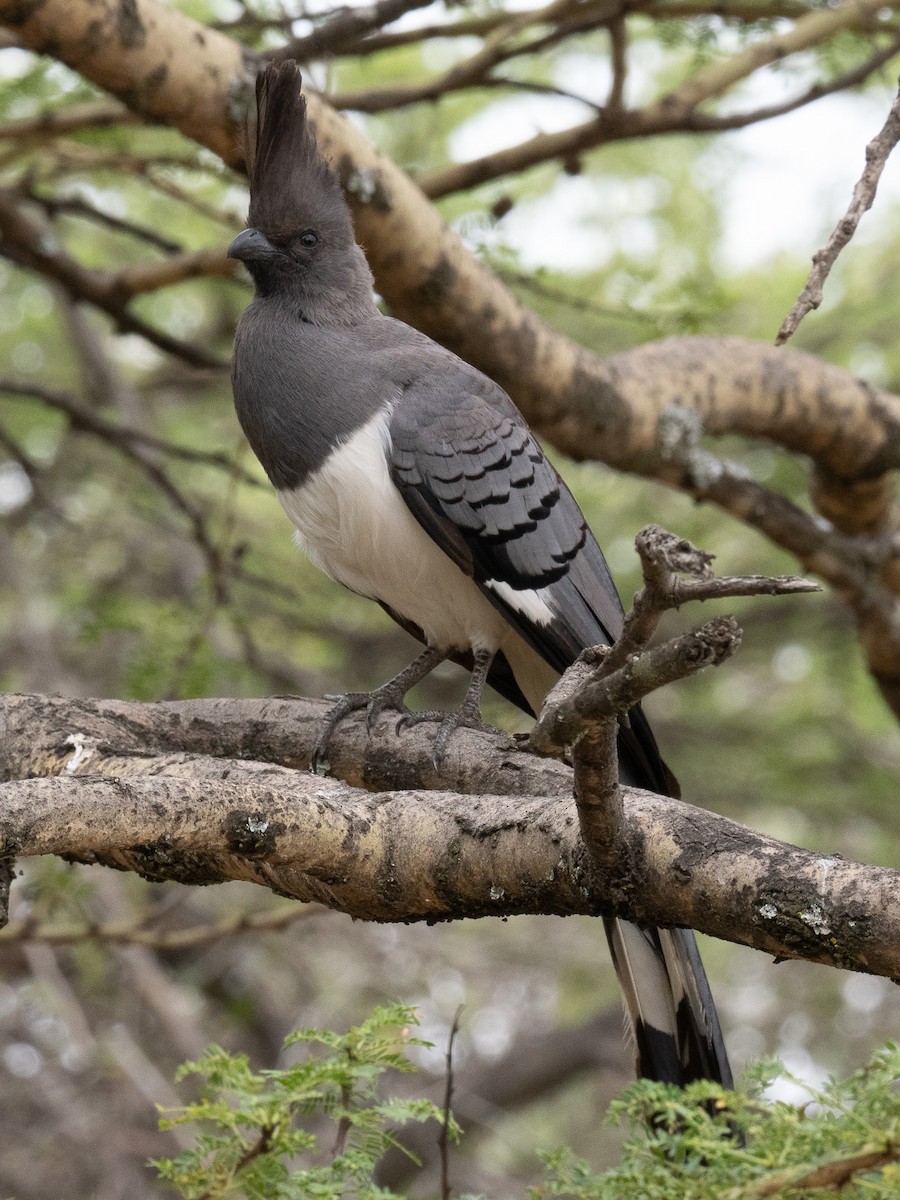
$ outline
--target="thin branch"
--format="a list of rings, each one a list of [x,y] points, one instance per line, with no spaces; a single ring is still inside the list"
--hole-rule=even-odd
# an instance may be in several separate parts
[[[208,531],[205,518],[194,502],[185,495],[147,450],[140,445],[140,439],[129,436],[129,431],[109,424],[78,407],[60,392],[34,384],[23,385],[12,381],[0,380],[0,391],[11,391],[21,395],[30,395],[66,412],[74,426],[95,434],[111,444],[149,479],[187,519],[193,539],[206,560],[212,594],[217,602],[225,598],[226,592],[225,572],[221,551],[214,543]]]
[[[51,500],[44,486],[44,472],[19,443],[4,426],[0,425],[0,448],[10,455],[11,459],[17,463],[26,476],[31,489],[31,501],[36,501],[44,508],[52,512],[57,518],[62,515],[56,506]]]
[[[348,1109],[352,1095],[350,1088],[345,1083],[341,1089],[341,1103],[344,1110],[337,1124],[336,1132],[331,1154],[332,1162],[345,1152],[347,1138],[352,1127],[351,1118]]]
[[[293,39],[267,56],[274,61],[293,59],[303,62],[337,52],[346,47],[354,45],[358,40],[374,30],[379,30],[409,12],[428,6],[433,0],[376,0],[371,5],[355,8],[341,8],[326,18],[318,28],[308,35]]]
[[[612,72],[612,80],[606,104],[607,109],[614,111],[623,108],[625,82],[627,73],[627,28],[624,14],[619,14],[609,25],[611,53],[610,57]]]
[[[67,415],[74,429],[94,434],[109,444],[119,448],[135,443],[156,450],[168,456],[213,467],[226,472],[248,486],[262,488],[268,488],[258,477],[240,468],[230,456],[218,452],[201,451],[174,443],[126,426],[107,421],[80,405],[66,393],[22,380],[0,377],[0,393],[37,399],[50,407]]]
[[[419,176],[418,184],[431,200],[552,160],[563,160],[584,151],[627,138],[648,136],[683,129],[737,128],[787,110],[783,105],[760,111],[758,115],[715,116],[699,113],[699,106],[725,94],[760,67],[820,44],[847,28],[867,27],[876,21],[880,6],[876,0],[851,0],[833,9],[813,11],[796,21],[792,29],[777,33],[697,72],[683,84],[643,109],[618,111],[607,109],[603,117],[550,134],[541,134],[506,149]],[[833,90],[851,85],[838,82]],[[787,103],[796,108],[797,100]]]
[[[832,233],[825,246],[813,256],[813,265],[806,283],[798,299],[783,321],[776,338],[776,345],[783,345],[793,334],[806,314],[819,307],[823,300],[824,284],[840,253],[854,235],[862,216],[873,204],[881,175],[888,158],[900,139],[900,88],[898,91],[882,129],[867,145],[865,154],[866,164],[862,174],[854,189],[849,208]]]
[[[25,141],[50,139],[63,135],[81,132],[85,129],[102,128],[120,124],[135,124],[141,122],[141,118],[126,106],[105,100],[96,100],[58,110],[49,110],[32,117],[9,121],[0,126],[0,140],[20,140]]]
[[[458,1033],[462,1007],[456,1009],[449,1033],[445,1058],[446,1068],[446,1078],[442,1109],[442,1121],[438,1141],[440,1160],[441,1186],[441,1200],[451,1200],[452,1192],[450,1181],[449,1146],[451,1122],[451,1105],[454,1085],[453,1066],[453,1050],[456,1037]]]
[[[425,25],[416,28],[374,33],[358,42],[349,44],[335,51],[339,55],[362,57],[386,50],[441,39],[485,36],[509,20],[511,15],[520,15],[507,10],[474,17],[468,17]],[[780,19],[796,19],[809,13],[809,4],[784,0],[776,5],[765,3],[723,3],[715,5],[715,16],[722,21],[758,25],[763,22],[773,24]],[[709,17],[710,9],[707,3],[668,3],[663,7],[655,0],[629,0],[628,14],[641,14],[650,19],[671,20],[696,17]],[[589,3],[581,3],[577,8],[583,19],[591,17],[595,5]],[[533,12],[533,23],[539,23],[541,9]],[[604,10],[609,8],[605,0],[596,6]]]
[[[196,365],[224,369],[222,360],[193,344],[180,340],[150,326],[128,310],[116,285],[116,273],[89,270],[67,254],[49,231],[41,227],[24,212],[17,196],[12,192],[0,190],[0,216],[4,237],[0,244],[0,252],[11,259],[60,283],[75,297],[88,301],[112,317],[117,327],[123,332],[139,334],[161,349]]]
[[[713,556],[693,546],[690,542],[655,525],[649,525],[637,535],[635,544],[642,566],[644,586],[634,597],[633,608],[626,618],[623,633],[604,661],[602,674],[607,677],[631,664],[634,657],[645,650],[664,612],[681,607],[684,603],[739,596],[804,594],[821,590],[817,583],[797,577],[768,577],[764,576],[714,577],[711,565]],[[677,575],[689,575],[689,580],[679,579]]]
[[[237,268],[235,262],[226,258],[226,246],[197,251],[187,251],[179,244],[153,230],[97,209],[81,197],[45,195],[28,190],[22,192],[22,198],[29,200],[53,217],[64,214],[82,218],[156,247],[170,257],[161,263],[144,263],[109,274],[108,284],[112,292],[118,291],[126,300],[135,295],[201,275],[232,276]],[[220,224],[230,219],[218,210],[203,206],[203,215],[214,219]],[[176,188],[174,198],[187,203],[185,192]],[[164,181],[166,190],[171,194],[173,186],[170,181]],[[191,198],[191,207],[196,207],[196,198]],[[145,274],[149,282],[141,283]]]
[[[472,87],[486,86],[491,79],[490,73],[494,67],[517,57],[530,56],[567,36],[568,31],[561,27],[530,41],[515,41],[516,35],[529,26],[538,22],[551,24],[569,15],[577,0],[555,0],[537,13],[519,14],[506,20],[488,35],[481,46],[473,55],[451,67],[448,71],[421,84],[403,85],[380,89],[330,95],[327,100],[337,109],[371,113],[397,109],[425,101],[432,101],[450,93]],[[618,7],[618,0],[609,0],[609,9],[596,17],[596,24],[603,24]],[[510,86],[511,80],[495,81],[501,86]]]
[[[96,208],[81,196],[66,196],[44,195],[29,190],[27,197],[43,208],[49,217],[55,217],[62,213],[76,216],[104,226],[118,233],[122,233],[154,246],[165,253],[178,254],[184,249],[181,245],[163,236],[158,232]]]
[[[233,278],[239,264],[226,257],[226,248],[222,246],[204,250],[174,254],[155,262],[145,262],[108,274],[107,285],[110,294],[118,303],[125,304],[139,296],[197,278]]]
[[[626,821],[619,779],[617,747],[620,721],[650,692],[704,668],[721,664],[739,648],[742,632],[732,617],[720,617],[651,649],[647,648],[663,613],[690,599],[701,600],[738,595],[778,595],[818,591],[818,585],[797,578],[712,577],[711,556],[657,526],[648,526],[636,539],[644,576],[644,588],[635,596],[633,609],[625,618],[623,631],[612,647],[598,646],[585,651],[548,696],[528,742],[538,753],[559,754],[572,746],[576,805],[583,839],[599,869],[619,872],[629,853]],[[685,582],[676,578],[680,572],[695,577]]]
[[[263,1125],[260,1130],[255,1142],[247,1146],[230,1173],[229,1183],[253,1160],[269,1151],[276,1131],[275,1126]],[[207,1190],[199,1196],[197,1200],[219,1200],[222,1194],[220,1187],[216,1186],[214,1190]]]
[[[530,736],[529,746],[538,753],[554,754],[573,744],[590,731],[596,721],[626,712],[652,692],[710,666],[718,666],[736,652],[741,642],[741,630],[732,617],[718,617],[691,631],[673,638],[646,651],[629,650],[621,665],[607,673],[607,663],[623,658],[618,645],[607,654],[604,647],[596,647],[582,655],[578,662],[591,668],[587,676],[580,679],[577,690],[558,703],[556,689],[550,693],[543,711]],[[753,595],[766,594],[758,589],[735,593]],[[820,591],[814,583],[797,591]]]

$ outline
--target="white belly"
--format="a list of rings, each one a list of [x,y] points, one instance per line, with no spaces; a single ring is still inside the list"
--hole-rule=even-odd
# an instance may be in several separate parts
[[[387,462],[389,412],[384,411],[352,435],[331,458],[297,489],[278,491],[281,504],[297,529],[297,541],[314,563],[334,579],[363,595],[380,601],[422,629],[429,643],[441,648],[498,650],[512,630],[476,586],[438,547],[415,520],[390,477]]]

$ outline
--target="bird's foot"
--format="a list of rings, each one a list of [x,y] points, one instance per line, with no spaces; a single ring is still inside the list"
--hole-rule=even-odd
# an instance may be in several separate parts
[[[478,705],[470,705],[465,703],[457,709],[449,712],[438,710],[431,710],[420,712],[404,712],[397,721],[396,728],[398,732],[403,728],[411,727],[426,722],[439,723],[439,728],[432,746],[431,761],[434,768],[439,769],[443,762],[451,739],[455,731],[460,728],[470,728],[484,731],[492,729],[482,719]]]
[[[353,692],[340,695],[326,695],[323,699],[337,701],[323,718],[311,758],[310,770],[317,775],[325,769],[328,745],[337,725],[351,713],[365,709],[367,733],[371,736],[377,718],[385,711],[399,712],[402,719],[408,712],[403,701],[404,692],[392,681],[371,692]]]

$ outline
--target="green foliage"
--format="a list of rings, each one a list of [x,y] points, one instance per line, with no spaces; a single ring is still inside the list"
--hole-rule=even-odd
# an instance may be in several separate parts
[[[162,1177],[176,1187],[185,1200],[242,1197],[253,1200],[297,1200],[301,1198],[390,1197],[394,1194],[371,1182],[375,1164],[388,1148],[397,1145],[392,1129],[409,1121],[443,1120],[442,1110],[426,1099],[380,1101],[376,1085],[386,1071],[413,1071],[403,1048],[427,1043],[410,1035],[410,1026],[418,1024],[414,1011],[401,1005],[378,1007],[366,1021],[344,1034],[303,1029],[290,1035],[284,1045],[319,1046],[325,1051],[282,1069],[253,1072],[245,1055],[231,1055],[215,1045],[198,1061],[184,1064],[177,1078],[198,1073],[203,1079],[200,1099],[161,1119],[162,1129],[197,1122],[204,1126],[193,1149],[155,1163]],[[330,1152],[320,1149],[321,1136],[305,1126],[323,1116],[334,1128]]]
[[[811,1099],[802,1106],[765,1100],[764,1091],[780,1078],[804,1087],[775,1061],[755,1065],[742,1089],[729,1093],[704,1080],[682,1090],[645,1080],[633,1085],[609,1109],[609,1120],[632,1127],[617,1168],[598,1174],[564,1148],[543,1156],[547,1172],[546,1185],[531,1190],[532,1200],[551,1195],[572,1200],[753,1200],[757,1197],[778,1196],[788,1200],[813,1193],[822,1200],[840,1196],[847,1200],[893,1200],[900,1190],[900,1098],[896,1090],[900,1075],[900,1048],[890,1043],[846,1081],[831,1080],[821,1089],[807,1088]]]
[[[550,1196],[578,1200],[746,1200],[766,1196],[798,1197],[812,1190],[823,1199],[892,1200],[900,1186],[900,1047],[890,1043],[845,1081],[830,1080],[822,1089],[806,1088],[810,1099],[801,1106],[765,1098],[776,1080],[805,1086],[774,1060],[749,1068],[743,1088],[729,1092],[705,1080],[684,1089],[644,1080],[630,1086],[609,1108],[608,1122],[630,1128],[618,1166],[599,1174],[565,1147],[542,1155],[546,1179],[528,1192],[532,1200]],[[284,1045],[318,1046],[325,1052],[282,1069],[252,1072],[246,1057],[213,1047],[198,1061],[185,1064],[177,1076],[202,1075],[201,1098],[160,1121],[164,1129],[196,1121],[211,1131],[198,1134],[195,1148],[156,1163],[162,1177],[173,1184],[187,1200],[235,1197],[295,1200],[308,1197],[391,1197],[371,1181],[375,1165],[387,1148],[401,1144],[392,1130],[409,1121],[443,1120],[442,1112],[430,1100],[380,1100],[377,1083],[387,1070],[413,1071],[404,1051],[408,1045],[428,1045],[408,1032],[417,1019],[411,1008],[396,1005],[377,1008],[369,1019],[345,1034],[304,1030],[290,1035]],[[321,1135],[306,1127],[323,1119],[335,1128],[330,1155],[320,1149]],[[459,1133],[451,1118],[450,1133]]]

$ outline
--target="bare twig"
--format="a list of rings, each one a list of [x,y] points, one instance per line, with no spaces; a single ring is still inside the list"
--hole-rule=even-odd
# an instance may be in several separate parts
[[[137,114],[123,105],[104,100],[88,102],[63,109],[46,111],[35,116],[10,121],[0,126],[0,139],[23,140],[48,139],[66,134],[76,133],[88,128],[99,128],[119,124],[138,124],[141,119]]]
[[[20,197],[13,192],[0,190],[0,226],[4,232],[0,243],[0,253],[60,283],[76,298],[88,301],[111,316],[121,331],[139,334],[163,350],[196,365],[222,369],[225,363],[199,346],[176,338],[152,327],[128,310],[123,294],[116,285],[116,273],[90,270],[66,253],[51,233],[24,211]]]
[[[599,670],[593,670],[577,691],[558,707],[551,698],[530,739],[531,748],[540,753],[557,752],[562,746],[571,745],[588,732],[597,720],[626,712],[653,691],[710,666],[718,666],[737,651],[741,641],[741,630],[732,617],[718,617],[691,631],[673,638],[654,648],[640,652],[632,651],[622,665],[609,674],[604,674],[611,653],[595,660]],[[768,593],[751,590],[728,594],[758,595]],[[599,647],[587,652],[588,657],[605,648]],[[819,590],[812,585],[804,590]]]
[[[379,30],[409,12],[429,5],[433,0],[377,0],[367,6],[340,8],[309,35],[291,40],[268,56],[274,61],[293,59],[303,62],[335,52],[352,45],[372,31]]]
[[[862,216],[873,204],[878,184],[887,159],[900,139],[900,88],[898,91],[882,129],[867,145],[865,154],[866,164],[862,174],[854,189],[849,208],[832,233],[826,245],[813,256],[813,265],[806,283],[798,299],[783,321],[776,338],[776,345],[782,345],[793,335],[804,316],[822,304],[824,284],[840,253],[854,235]]]
[[[597,646],[586,651],[548,696],[530,739],[530,746],[539,753],[556,754],[573,747],[575,798],[581,833],[595,863],[602,869],[627,866],[627,826],[618,770],[619,722],[651,691],[729,658],[741,644],[741,630],[732,617],[720,617],[652,649],[646,649],[663,613],[689,599],[701,600],[737,595],[792,594],[819,590],[817,585],[801,579],[757,577],[713,578],[710,555],[656,526],[648,526],[636,539],[644,576],[644,587],[635,597],[633,609],[625,619],[623,632],[612,647]],[[678,573],[694,576],[688,582],[677,579]]]
[[[739,596],[764,595],[785,595],[820,591],[819,584],[794,576],[778,577],[752,576],[715,578],[711,565],[713,556],[695,547],[689,542],[655,525],[649,525],[637,537],[635,543],[642,565],[644,587],[635,595],[632,612],[626,617],[623,632],[603,663],[603,674],[609,676],[627,664],[633,655],[643,652],[654,633],[663,613],[687,602]],[[677,575],[690,575],[691,579],[679,579]]]
[[[597,721],[623,714],[653,690],[711,665],[717,665],[733,654],[740,644],[741,631],[732,617],[720,617],[650,650],[646,649],[664,612],[688,602],[738,596],[803,594],[820,590],[819,585],[801,578],[755,576],[713,577],[711,566],[712,556],[657,526],[648,526],[635,539],[644,575],[644,586],[635,596],[632,611],[626,616],[623,631],[612,647],[596,647],[586,652],[549,695],[529,742],[538,753],[556,753],[582,738]],[[692,574],[691,580],[678,579],[679,574]]]
[[[455,1013],[449,1034],[445,1059],[446,1065],[446,1081],[442,1108],[443,1116],[438,1142],[440,1158],[441,1182],[441,1200],[451,1200],[452,1193],[450,1181],[449,1162],[449,1146],[451,1122],[451,1105],[454,1084],[453,1067],[453,1050],[455,1039],[459,1031],[459,1025],[462,1009],[460,1005]]]

